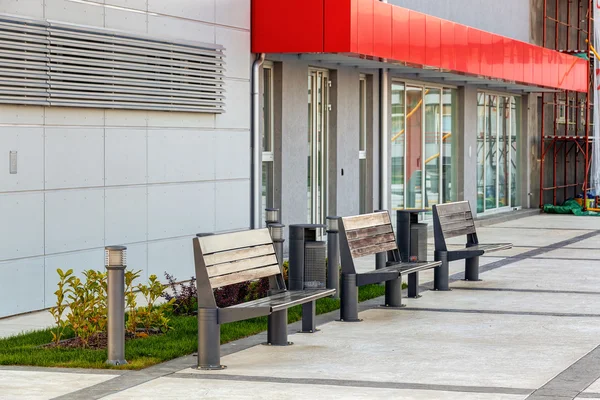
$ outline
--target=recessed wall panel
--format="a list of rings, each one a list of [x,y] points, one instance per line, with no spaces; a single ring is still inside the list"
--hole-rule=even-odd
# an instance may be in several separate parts
[[[5,167],[0,169],[0,192],[35,190],[43,190],[44,186],[44,145],[43,128],[39,127],[28,127],[6,126],[0,128],[0,164]],[[10,160],[10,152],[16,152],[16,173],[11,173],[11,168],[8,167]]]
[[[104,128],[67,128],[45,127],[45,181],[46,189],[73,188],[104,186]]]
[[[66,190],[45,192],[45,217],[46,221],[45,228],[45,253],[50,254],[86,249],[104,246],[104,188],[94,189]]]
[[[215,159],[217,155],[214,150],[215,146],[214,140],[215,132],[211,131],[180,129],[148,129],[148,179],[149,183],[185,182],[214,180],[215,174]]]
[[[38,256],[44,254],[44,194],[41,192],[28,192],[24,193],[14,193],[0,194],[0,260]]]
[[[0,262],[0,282],[3,282],[2,289],[0,292],[0,318],[16,314],[24,313],[35,310],[40,310],[45,307],[44,296],[45,292],[44,277],[44,257],[37,257],[21,260],[17,260],[5,262]]]
[[[143,184],[147,182],[147,143],[146,139],[147,132],[145,128],[139,129],[107,128],[105,132],[105,166],[106,186]]]
[[[200,232],[213,232],[215,227],[215,182],[202,183],[153,185],[148,187],[148,224],[149,240],[170,238],[187,235],[194,235]]]
[[[143,186],[127,187],[107,188],[105,191],[105,225],[106,243],[113,245],[128,243],[145,241],[147,238],[147,202],[146,193],[147,189],[144,185]]]

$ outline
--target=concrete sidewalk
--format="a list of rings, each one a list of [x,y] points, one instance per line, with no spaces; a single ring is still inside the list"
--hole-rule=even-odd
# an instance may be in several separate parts
[[[266,335],[262,334],[222,346],[222,361],[229,369],[216,372],[204,372],[192,368],[196,358],[189,356],[141,371],[118,372],[57,370],[21,367],[0,367],[0,398],[127,399],[231,398],[236,399],[316,398],[321,399],[357,398],[432,399],[600,399],[600,218],[540,215],[477,229],[480,242],[513,242],[516,248],[481,259],[481,282],[460,281],[465,264],[459,262],[451,263],[452,292],[423,291],[421,299],[405,299],[406,309],[394,310],[380,308],[381,298],[361,304],[361,323],[336,323],[337,313],[319,316],[321,331],[314,334],[292,334],[289,339],[296,344],[288,347],[260,346]],[[431,272],[420,276],[425,287],[430,286]],[[289,327],[290,334],[298,329],[296,324]]]

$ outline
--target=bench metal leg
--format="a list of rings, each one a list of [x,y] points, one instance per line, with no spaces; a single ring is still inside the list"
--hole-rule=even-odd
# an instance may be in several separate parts
[[[301,333],[313,333],[317,331],[316,326],[315,318],[316,312],[316,305],[315,300],[311,302],[302,304],[302,328]]]
[[[402,288],[402,280],[400,276],[397,279],[385,282],[385,307],[403,307],[401,294]]]
[[[435,261],[442,261],[441,265],[434,269],[434,290],[441,291],[449,291],[449,265],[447,252],[435,252]]]
[[[408,274],[408,297],[413,298],[417,298],[421,297],[419,294],[419,272],[416,272]]]
[[[357,322],[361,320],[358,317],[358,288],[356,284],[356,274],[342,274],[341,285],[341,290],[340,321],[349,322]]]
[[[267,344],[277,346],[285,346],[293,344],[287,340],[287,323],[288,311],[289,310],[285,309],[280,311],[274,312],[268,316],[268,321]]]
[[[220,362],[220,326],[218,322],[218,309],[212,309],[198,308],[198,368],[204,370],[220,370],[226,368]]]
[[[473,258],[469,258],[465,260],[465,280],[468,281],[480,281],[479,276],[479,257],[475,257]]]

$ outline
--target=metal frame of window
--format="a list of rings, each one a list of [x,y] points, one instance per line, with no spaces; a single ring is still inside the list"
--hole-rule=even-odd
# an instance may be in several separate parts
[[[261,142],[262,146],[261,163],[261,178],[263,181],[261,187],[266,187],[266,204],[262,204],[261,208],[264,212],[265,208],[274,206],[275,196],[275,192],[274,187],[275,183],[274,174],[275,168],[274,141],[274,73],[274,66],[272,62],[266,61],[263,64],[263,72],[261,78],[261,91],[263,95],[262,99],[263,115],[262,127],[263,135],[268,137],[268,148],[265,148],[265,144],[264,137]],[[270,169],[271,173],[267,175],[268,182],[264,182],[265,177],[264,173],[265,164],[270,164]],[[268,125],[264,119],[266,114],[269,118]]]
[[[427,89],[436,89],[440,91],[440,98],[439,107],[440,105],[439,121],[441,130],[439,144],[439,161],[438,165],[439,173],[439,201],[443,203],[443,158],[444,154],[443,147],[443,100],[444,90],[450,89],[454,90],[458,87],[451,85],[443,85],[407,79],[397,77],[392,79],[390,85],[397,83],[404,85],[404,118],[406,119],[408,105],[406,99],[407,87],[411,86],[421,88],[422,105],[421,138],[421,152],[423,157],[425,149],[425,132],[426,128],[425,107],[425,97]],[[403,185],[404,196],[403,209],[407,209],[406,202],[406,192],[407,188],[406,184],[407,176],[407,161],[408,140],[405,140],[404,149],[404,157],[403,170],[404,181]],[[423,159],[421,178],[421,205],[424,205],[426,193],[426,177],[424,172],[425,166],[425,159]],[[407,123],[405,119],[404,129],[407,130]],[[421,213],[420,218],[425,217]]]
[[[311,157],[311,166],[313,173],[310,178],[311,180],[311,212],[308,218],[308,223],[325,223],[325,218],[327,214],[328,198],[328,183],[329,179],[328,175],[329,167],[328,147],[329,133],[329,114],[330,109],[329,104],[330,89],[329,69],[310,67],[308,71],[308,75],[313,77],[311,91],[312,111],[312,127],[309,127],[315,139],[320,127],[321,136],[320,141],[316,140],[311,140],[311,149],[309,149]],[[319,182],[317,173],[321,175],[321,182],[320,203],[318,197],[314,194]],[[321,85],[322,91],[320,104],[316,101],[318,98],[318,80],[321,80]],[[321,144],[321,168],[319,168],[318,145],[319,141]],[[318,117],[318,106],[322,107],[322,116],[319,127]],[[321,237],[323,233],[319,231],[318,235]]]

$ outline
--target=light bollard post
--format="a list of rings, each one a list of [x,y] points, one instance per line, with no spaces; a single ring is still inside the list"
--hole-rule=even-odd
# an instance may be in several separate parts
[[[108,329],[108,358],[106,363],[112,365],[122,365],[127,364],[125,357],[125,293],[124,273],[126,266],[126,246],[109,246],[105,248],[106,259],[107,279],[107,297],[108,317],[107,321]]]
[[[339,217],[335,216],[326,216],[327,234],[327,283],[326,287],[330,289],[335,289],[336,291],[332,298],[337,299],[339,298],[339,267],[340,263],[339,244]]]
[[[285,239],[284,238],[284,229],[285,225],[277,223],[269,223],[268,228],[274,243],[275,251],[280,268],[283,274],[283,247]]]
[[[276,208],[266,208],[265,211],[265,222],[267,227],[271,224],[281,223],[280,222],[280,210]]]

